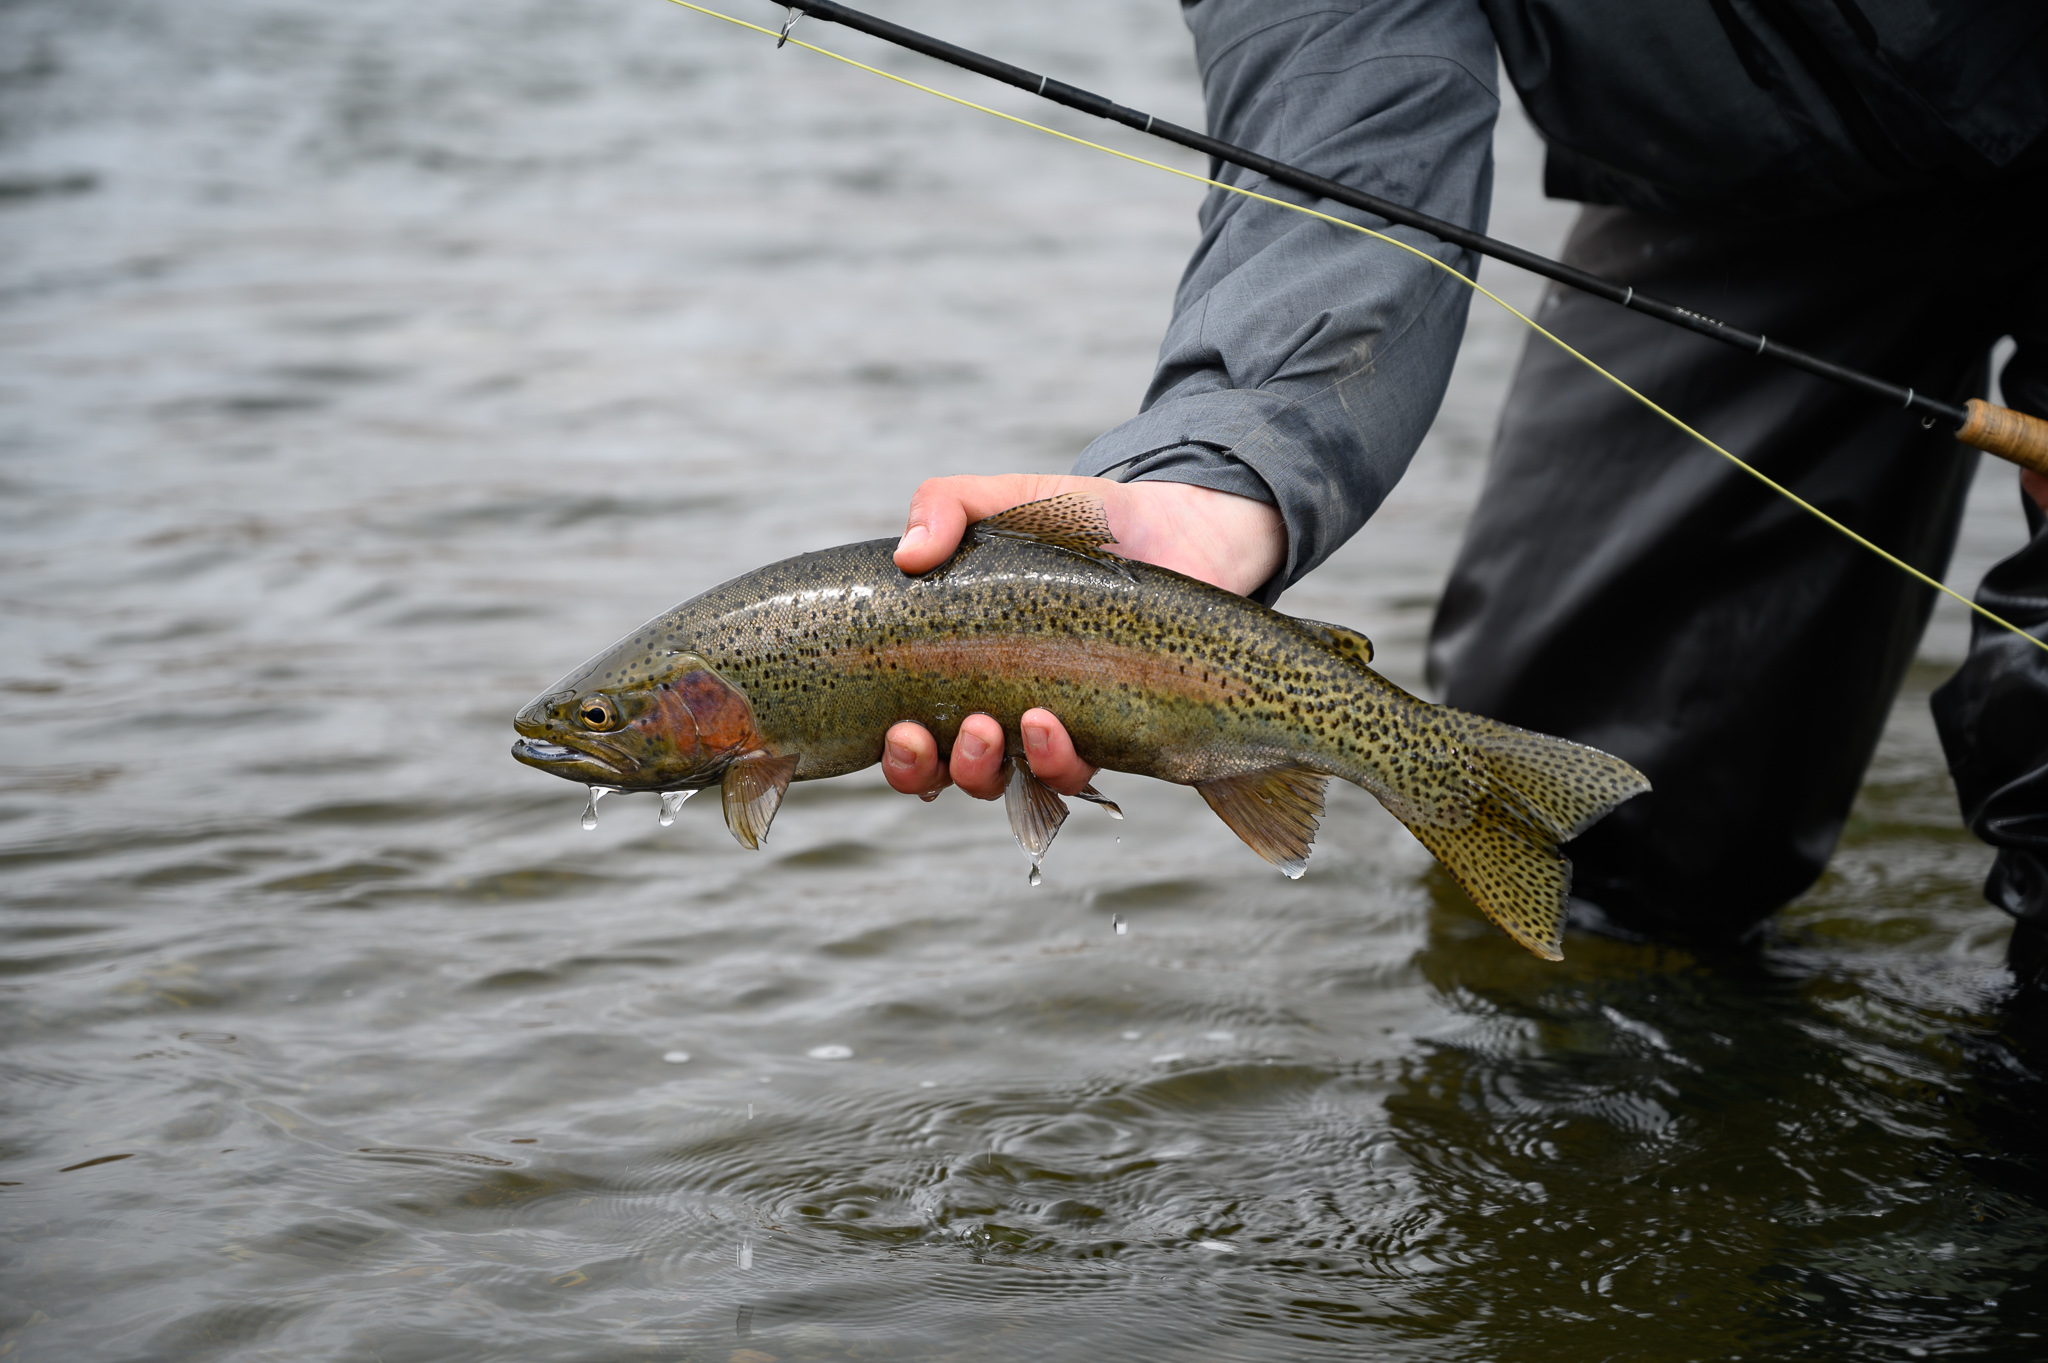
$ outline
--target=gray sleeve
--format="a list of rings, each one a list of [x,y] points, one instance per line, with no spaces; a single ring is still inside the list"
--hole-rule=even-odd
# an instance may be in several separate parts
[[[1183,277],[1156,371],[1137,416],[1093,441],[1075,465],[1075,473],[1189,483],[1254,497],[1279,507],[1289,536],[1285,566],[1257,595],[1269,602],[1357,531],[1397,482],[1438,410],[1463,331],[1470,291],[1441,271],[1392,246],[1271,206],[1213,189],[1200,210],[1201,239]],[[1372,193],[1484,231],[1490,198],[1492,129],[1498,108],[1493,37],[1476,0],[1203,0],[1189,8],[1212,134]],[[1386,231],[1471,275],[1477,260],[1430,237],[1333,204],[1315,206]],[[1226,166],[1215,177],[1300,203],[1306,196]]]

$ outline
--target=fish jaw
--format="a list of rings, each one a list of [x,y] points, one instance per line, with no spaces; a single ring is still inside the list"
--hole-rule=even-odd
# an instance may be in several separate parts
[[[522,763],[581,784],[625,788],[640,764],[615,751],[597,752],[595,743],[580,747],[538,736],[528,736],[522,727],[522,735],[512,746],[511,755]]]
[[[746,695],[710,668],[699,655],[670,649],[655,657],[637,650],[629,668],[619,665],[624,644],[593,660],[528,704],[515,716],[512,755],[519,762],[578,783],[627,791],[694,790],[717,783],[734,758],[764,746]]]

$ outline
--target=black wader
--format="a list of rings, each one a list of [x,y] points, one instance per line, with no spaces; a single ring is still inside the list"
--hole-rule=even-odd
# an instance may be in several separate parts
[[[1489,473],[1431,632],[1430,669],[1446,703],[1607,749],[1639,766],[1656,785],[1573,843],[1575,922],[1611,931],[1695,942],[1740,940],[1818,877],[1831,853],[1930,610],[1934,594],[1689,438],[1541,338],[1531,337],[1505,409]],[[1955,402],[1983,391],[1989,348],[2005,333],[2022,341],[2004,380],[2007,403],[2048,415],[2048,251],[2034,214],[2013,214],[2010,234],[1948,226],[1937,241],[1918,235],[1931,216],[1906,204],[1889,211],[1760,228],[1703,228],[1615,207],[1584,210],[1564,258],[1593,272]],[[1937,578],[1947,566],[1977,454],[1865,398],[1564,289],[1552,289],[1539,319],[1561,337],[1821,509]],[[1969,661],[1935,704],[1971,828],[2003,849],[1989,893],[2015,916],[2048,924],[2048,653],[1980,626]],[[2024,626],[2048,623],[2048,536],[2004,561],[1986,580],[1987,604]]]

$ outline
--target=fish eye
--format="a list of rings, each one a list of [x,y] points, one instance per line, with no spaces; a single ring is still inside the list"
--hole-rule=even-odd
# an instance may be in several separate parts
[[[608,698],[600,694],[587,696],[577,704],[576,715],[586,728],[593,730],[601,730],[609,728],[616,724],[618,716],[615,708]]]

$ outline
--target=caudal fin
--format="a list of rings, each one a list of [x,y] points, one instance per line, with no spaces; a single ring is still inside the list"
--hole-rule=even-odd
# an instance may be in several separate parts
[[[1562,960],[1561,938],[1571,879],[1571,863],[1558,848],[1617,806],[1650,788],[1648,780],[1628,763],[1599,750],[1448,708],[1431,707],[1431,716],[1443,724],[1466,759],[1468,821],[1402,817],[1412,833],[1431,851],[1488,917],[1524,946],[1543,959]]]

